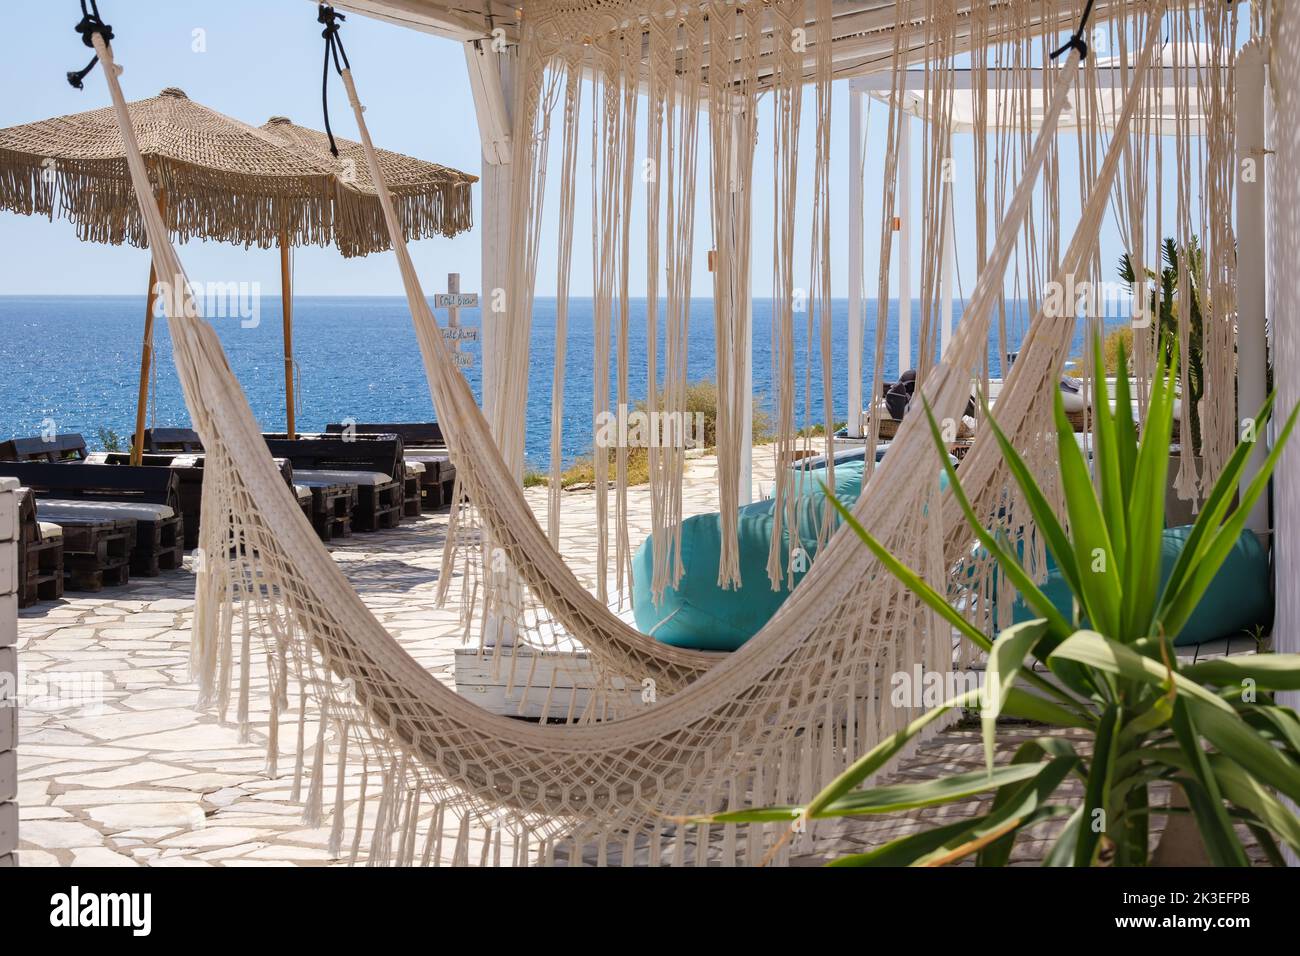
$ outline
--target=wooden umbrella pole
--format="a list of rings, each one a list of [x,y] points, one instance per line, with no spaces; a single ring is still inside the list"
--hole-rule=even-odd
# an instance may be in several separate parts
[[[280,241],[282,300],[285,388],[286,418],[286,432],[290,439],[295,438],[295,418],[294,371],[292,339],[292,303],[290,243],[287,233],[282,233]]]
[[[147,405],[149,393],[149,378],[152,366],[154,313],[157,297],[157,280],[156,269],[151,260],[142,346],[135,433],[130,453],[131,464],[138,465],[142,460]],[[166,203],[166,192],[159,188],[157,200],[160,213],[165,217]]]
[[[150,268],[141,357],[136,421],[134,438],[130,452],[130,460],[133,465],[141,464],[142,457],[152,355],[153,323],[157,292],[156,268],[151,264]]]

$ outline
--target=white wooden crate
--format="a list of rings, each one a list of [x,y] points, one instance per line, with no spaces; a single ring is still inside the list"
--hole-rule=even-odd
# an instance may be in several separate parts
[[[596,685],[596,672],[587,652],[582,650],[539,650],[523,646],[482,649],[470,647],[456,650],[454,672],[457,691],[490,712],[501,715],[536,720],[542,719],[544,710],[548,719],[563,720],[580,718],[592,703],[593,689]],[[608,702],[624,714],[629,708],[644,708],[641,687],[630,687],[620,680],[615,680]]]

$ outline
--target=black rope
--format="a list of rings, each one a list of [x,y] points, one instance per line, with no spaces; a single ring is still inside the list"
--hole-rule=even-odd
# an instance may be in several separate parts
[[[1087,44],[1083,37],[1092,12],[1094,0],[1087,0],[1078,28],[1063,45],[1051,53],[1049,59],[1055,60],[1070,49],[1075,49],[1079,51],[1081,61],[1088,57],[1089,49]]]
[[[82,18],[74,28],[81,37],[84,45],[93,49],[93,35],[98,33],[107,45],[114,37],[111,26],[104,23],[99,13],[96,0],[81,0]],[[83,80],[93,69],[98,62],[98,54],[96,54],[83,70],[66,72],[66,79],[74,89],[83,89]]]
[[[331,128],[328,103],[328,71],[332,59],[336,70],[340,75],[345,68],[350,70],[350,65],[339,34],[340,22],[346,19],[344,15],[337,12],[329,5],[321,4],[318,10],[318,23],[324,24],[325,29],[321,32],[325,42],[322,81],[322,101],[325,130],[330,142],[330,150],[333,156],[337,157],[339,153]]]

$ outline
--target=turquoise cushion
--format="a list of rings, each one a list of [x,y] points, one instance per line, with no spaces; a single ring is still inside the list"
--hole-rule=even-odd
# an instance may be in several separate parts
[[[1173,638],[1176,646],[1194,645],[1247,632],[1257,626],[1270,627],[1273,615],[1273,601],[1270,586],[1270,571],[1267,551],[1252,532],[1245,530],[1240,536],[1182,630]],[[1161,559],[1161,586],[1168,580],[1192,530],[1191,525],[1164,529]],[[1073,595],[1049,553],[1047,580],[1040,586],[1045,594],[1068,619],[1073,612]],[[1013,621],[1018,623],[1036,618],[1036,614],[1018,594],[1013,609]]]
[[[652,537],[648,537],[634,555],[632,598],[635,621],[640,630],[666,644],[694,649],[728,651],[737,649],[764,626],[791,593],[783,578],[781,589],[773,590],[766,571],[773,528],[773,501],[764,500],[739,508],[738,533],[741,587],[724,590],[718,583],[721,535],[720,516],[716,513],[694,516],[682,522],[681,553],[685,573],[678,584],[665,590],[661,604],[654,604],[650,587],[653,571]],[[795,584],[802,579],[815,555],[825,515],[826,496],[822,488],[826,473],[824,467],[794,470],[790,473],[797,500],[797,535],[806,559],[795,566]],[[864,468],[863,460],[839,462],[834,470],[836,498],[850,507],[859,496]],[[782,567],[787,569],[791,548],[781,549]],[[832,516],[832,532],[840,520],[837,514]],[[941,477],[941,487],[946,487],[946,475]]]
[[[665,590],[661,604],[653,604],[651,586],[653,571],[652,537],[647,537],[634,556],[632,600],[637,628],[666,644],[702,650],[734,651],[762,628],[790,594],[789,587],[773,590],[766,572],[773,526],[773,501],[765,499],[739,508],[738,530],[741,586],[731,591],[717,585],[722,527],[717,513],[694,516],[681,522],[681,555],[685,573],[678,584]],[[825,478],[824,469],[815,469],[795,478],[798,541],[808,558],[795,568],[795,582],[801,580],[816,552],[818,533],[824,519],[825,495],[819,483]],[[859,496],[864,465],[861,461],[836,465],[835,490],[837,498],[849,505]],[[790,549],[782,549],[783,567],[787,567]]]

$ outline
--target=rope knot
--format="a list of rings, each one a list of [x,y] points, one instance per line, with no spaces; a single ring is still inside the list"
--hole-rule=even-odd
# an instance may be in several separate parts
[[[1054,61],[1071,49],[1078,50],[1080,57],[1080,61],[1086,60],[1089,54],[1089,49],[1084,37],[1094,4],[1094,0],[1087,0],[1083,10],[1078,28],[1074,31],[1066,42],[1049,55],[1049,59]]]
[[[110,25],[104,23],[99,13],[96,0],[81,0],[82,18],[73,29],[81,36],[84,46],[94,49],[93,35],[99,34],[107,46],[115,37]],[[68,82],[74,88],[79,90],[84,88],[83,81],[98,62],[97,53],[84,68],[78,71],[69,71],[65,74]]]
[[[1049,59],[1054,61],[1071,49],[1078,50],[1081,61],[1087,59],[1089,53],[1089,49],[1086,42],[1080,34],[1075,33],[1061,46],[1055,50],[1049,55]]]
[[[318,8],[318,15],[317,22],[323,24],[325,28],[321,35],[328,43],[340,30],[340,21],[346,21],[346,16],[335,11],[333,7],[322,3]]]
[[[340,22],[347,18],[323,2],[318,8],[317,22],[325,25],[321,35],[325,42],[322,82],[322,100],[325,130],[329,140],[331,154],[337,158],[339,153],[331,127],[328,109],[328,69],[332,58],[336,71],[342,74],[344,68],[350,69],[350,65],[339,34]]]

